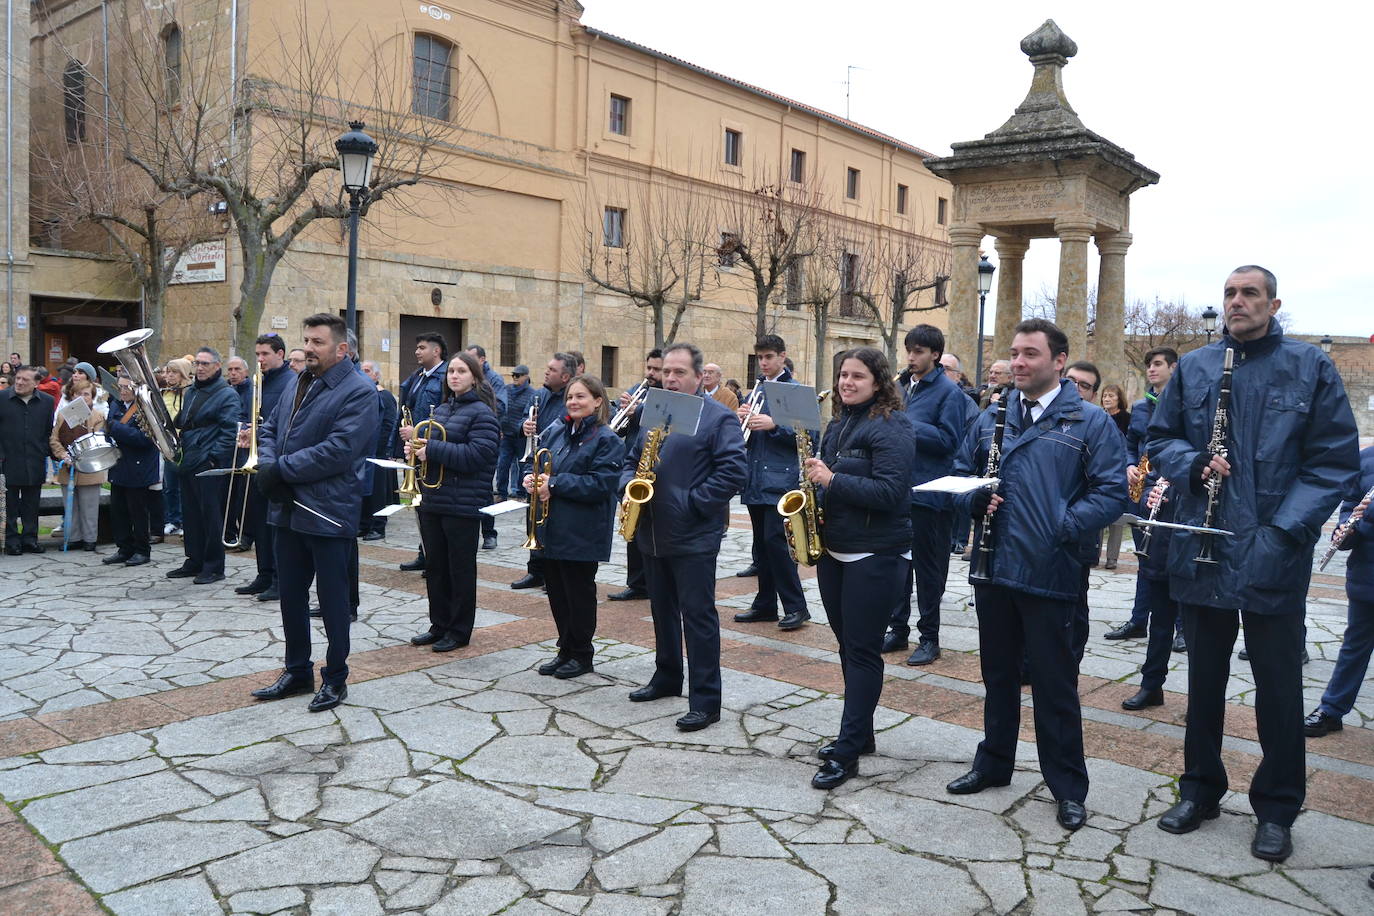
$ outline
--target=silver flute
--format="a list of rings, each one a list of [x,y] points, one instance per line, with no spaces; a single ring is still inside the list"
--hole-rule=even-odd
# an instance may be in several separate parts
[[[1355,524],[1359,522],[1364,513],[1363,504],[1374,499],[1374,487],[1371,487],[1364,495],[1354,509],[1344,525],[1338,528],[1333,534],[1331,543],[1324,554],[1318,568],[1319,572],[1323,570],[1341,547]]]

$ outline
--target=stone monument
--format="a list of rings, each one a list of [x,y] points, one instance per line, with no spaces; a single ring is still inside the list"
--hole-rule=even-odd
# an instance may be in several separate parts
[[[1022,260],[1033,238],[1059,238],[1060,252],[1055,321],[1069,337],[1070,359],[1095,358],[1105,382],[1125,379],[1124,335],[1125,255],[1132,239],[1129,229],[1129,197],[1135,190],[1158,182],[1160,175],[1137,162],[1131,153],[1086,128],[1064,95],[1062,69],[1079,48],[1051,19],[1019,43],[1034,68],[1030,91],[1007,123],[979,140],[952,144],[952,155],[926,159],[926,166],[953,183],[953,216],[949,232],[952,249],[948,351],[959,354],[971,369],[978,345],[978,260],[984,236],[992,235],[999,262],[994,352],[1000,356],[1009,350],[1013,328],[1022,316]],[[1100,257],[1093,348],[1089,351],[1087,322],[1088,242],[1095,242]]]

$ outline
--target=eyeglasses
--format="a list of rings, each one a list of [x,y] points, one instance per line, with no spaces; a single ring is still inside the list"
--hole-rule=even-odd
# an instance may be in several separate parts
[[[1092,382],[1076,379],[1072,379],[1080,391],[1092,392],[1096,390],[1096,386]]]

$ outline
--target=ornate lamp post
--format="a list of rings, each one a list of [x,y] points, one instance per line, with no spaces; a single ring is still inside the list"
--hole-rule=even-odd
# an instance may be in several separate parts
[[[1218,314],[1213,307],[1209,306],[1202,314],[1202,317],[1209,344],[1216,329]]]
[[[1334,342],[1330,336],[1326,335],[1319,342],[1320,347],[1324,354],[1329,356]]]
[[[976,364],[976,373],[973,384],[976,389],[983,384],[984,325],[986,298],[992,287],[993,277],[996,268],[989,261],[987,255],[982,254],[977,268],[978,272],[979,306]]]
[[[377,143],[363,131],[364,121],[353,121],[349,123],[350,131],[339,138],[335,144],[339,157],[344,189],[348,192],[350,200],[346,322],[348,330],[356,335],[356,294],[358,243],[358,226],[361,206],[368,193],[372,170],[373,159],[377,151]]]

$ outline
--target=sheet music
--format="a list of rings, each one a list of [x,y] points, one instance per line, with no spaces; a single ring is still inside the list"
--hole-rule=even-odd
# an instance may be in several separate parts
[[[59,410],[58,414],[69,427],[74,428],[81,425],[90,417],[92,410],[83,397],[78,397]]]
[[[999,478],[964,477],[956,476],[945,476],[911,488],[916,492],[924,492],[945,493],[958,495],[986,487],[995,488],[1000,482]]]

